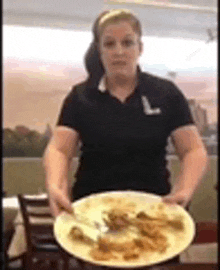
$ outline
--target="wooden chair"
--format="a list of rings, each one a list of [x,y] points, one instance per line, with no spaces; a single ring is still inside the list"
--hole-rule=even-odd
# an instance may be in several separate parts
[[[214,253],[215,248],[215,244],[217,244],[217,238],[218,240],[217,231],[217,221],[201,221],[196,223],[196,234],[194,239],[190,247],[186,250],[184,252],[182,255],[182,262],[187,263],[216,263],[214,257],[215,259],[215,255],[213,253],[213,259],[212,259],[208,257],[206,259],[206,254],[212,254],[208,252],[210,252],[210,247],[213,251]]]
[[[13,228],[11,229],[7,230],[9,231],[4,232],[3,239],[4,255],[4,259],[3,257],[4,261],[0,263],[2,266],[4,262],[5,268],[6,269],[8,269],[9,258],[8,255],[8,249],[10,244],[15,230]]]
[[[200,244],[213,243],[217,243],[218,239],[218,235],[217,230],[218,230],[218,226],[216,221],[201,221],[196,223],[196,235],[194,239],[193,244]]]
[[[4,267],[5,270],[10,269],[10,264],[15,262],[18,264],[23,260],[23,256],[21,255],[16,256],[12,257],[9,257],[9,254],[8,254],[11,242],[12,242],[15,231],[15,229],[14,220],[17,214],[17,210],[16,208],[6,207],[4,208],[3,206],[3,240],[4,256],[4,257],[0,258],[4,260],[5,261],[1,261],[1,265],[4,265],[5,269]]]
[[[30,270],[29,269],[33,270],[39,268],[37,261],[40,262],[49,262],[49,269],[57,269],[61,261],[62,263],[63,269],[67,270],[69,266],[69,256],[57,243],[53,235],[53,222],[49,223],[45,223],[45,218],[53,220],[52,216],[50,215],[48,198],[36,198],[20,194],[19,193],[18,197],[24,224],[25,232],[27,247],[27,251],[25,255],[24,269]]]

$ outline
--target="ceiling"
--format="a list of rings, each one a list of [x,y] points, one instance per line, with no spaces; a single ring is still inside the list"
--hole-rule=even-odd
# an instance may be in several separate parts
[[[136,13],[142,24],[144,35],[163,37],[173,37],[194,39],[207,41],[209,38],[207,28],[215,37],[217,33],[217,0],[128,0],[36,0],[3,0],[3,24],[10,25],[15,25],[58,28],[85,31],[90,31],[92,24],[99,13],[105,9],[118,8],[127,8],[132,10]]]

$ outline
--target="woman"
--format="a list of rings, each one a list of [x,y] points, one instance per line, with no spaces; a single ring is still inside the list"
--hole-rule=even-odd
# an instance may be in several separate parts
[[[186,101],[182,94],[172,82],[141,72],[138,62],[144,46],[141,41],[141,27],[139,21],[129,10],[111,10],[101,14],[96,21],[93,28],[94,39],[86,56],[86,66],[90,76],[85,82],[74,87],[65,100],[59,118],[56,129],[45,153],[46,182],[49,195],[51,210],[54,216],[58,216],[61,210],[72,211],[71,204],[71,190],[74,200],[92,193],[110,190],[140,190],[161,195],[166,203],[176,203],[187,206],[206,170],[207,164],[207,154],[192,118]],[[171,136],[180,160],[180,172],[172,190],[169,181],[169,173],[166,167],[165,152],[168,136]],[[82,152],[74,186],[72,191],[67,180],[71,160],[80,141],[82,142]]]

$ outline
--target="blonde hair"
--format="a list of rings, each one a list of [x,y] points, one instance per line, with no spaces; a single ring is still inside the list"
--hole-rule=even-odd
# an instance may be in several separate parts
[[[110,10],[110,12],[109,12],[102,17],[99,22],[99,25],[103,24],[105,21],[116,16],[118,16],[122,14],[131,14],[131,11],[127,9],[112,9],[114,10]]]
[[[140,22],[134,14],[130,10],[126,9],[114,9],[106,11],[105,11],[102,13],[100,15],[97,19],[93,29],[93,31],[95,38],[96,42],[100,41],[99,40],[99,38],[103,31],[106,26],[111,23],[116,23],[120,21],[125,20],[129,21],[133,29],[139,36],[140,38],[142,35],[142,31]]]

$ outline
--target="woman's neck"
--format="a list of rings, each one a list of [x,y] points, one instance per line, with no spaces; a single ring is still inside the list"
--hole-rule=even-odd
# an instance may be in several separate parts
[[[128,77],[116,76],[108,77],[107,75],[106,80],[106,85],[109,92],[117,97],[122,100],[126,99],[126,97],[130,95],[135,89],[137,81],[137,77],[136,75],[132,77]]]
[[[113,92],[117,91],[117,89],[121,89],[128,90],[132,88],[134,89],[136,85],[137,80],[137,76],[135,74],[133,77],[117,76],[111,76],[113,77],[107,76],[106,79],[106,84],[108,89]]]

